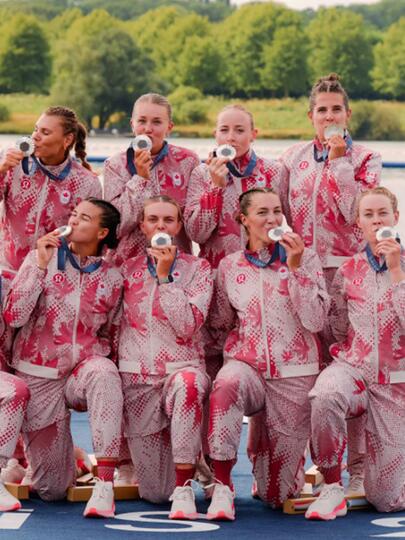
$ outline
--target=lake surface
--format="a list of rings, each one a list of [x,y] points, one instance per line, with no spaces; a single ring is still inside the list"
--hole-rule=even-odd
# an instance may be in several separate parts
[[[399,200],[400,220],[398,228],[403,238],[405,238],[405,169],[383,169],[382,183],[397,195]],[[131,139],[119,136],[95,136],[88,138],[87,149],[88,156],[100,156],[107,157],[126,148]],[[384,162],[405,162],[405,142],[370,141],[362,143],[381,154]],[[271,158],[277,158],[288,148],[298,141],[294,140],[272,140],[260,139],[254,142],[255,151],[260,155]],[[206,158],[211,150],[216,146],[213,139],[178,138],[172,137],[169,142],[194,150],[202,160]],[[14,135],[0,135],[0,150],[13,145],[18,137]]]

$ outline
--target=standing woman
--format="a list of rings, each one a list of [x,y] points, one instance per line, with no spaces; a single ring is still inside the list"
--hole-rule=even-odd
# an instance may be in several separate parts
[[[240,223],[245,227],[248,238],[247,247],[223,258],[218,269],[215,296],[210,322],[220,342],[224,342],[224,365],[218,373],[210,397],[208,438],[211,462],[216,480],[211,503],[207,513],[209,519],[235,519],[234,491],[231,479],[231,470],[236,461],[244,415],[253,416],[249,431],[250,442],[248,452],[252,462],[259,498],[277,508],[288,498],[299,494],[304,482],[303,468],[305,451],[310,436],[310,408],[308,394],[315,382],[319,369],[319,351],[315,333],[320,331],[325,323],[329,306],[329,300],[318,256],[310,248],[305,248],[302,239],[294,232],[284,233],[280,242],[275,243],[268,237],[268,231],[282,224],[282,209],[279,196],[271,189],[255,188],[240,195]]]
[[[205,370],[204,355],[200,331],[207,315],[212,293],[212,279],[210,266],[207,261],[179,251],[175,244],[167,247],[149,247],[146,252],[126,262],[122,267],[124,279],[124,307],[119,346],[119,368],[123,383],[125,428],[132,459],[135,466],[141,497],[153,502],[172,501],[170,519],[192,519],[197,516],[193,492],[190,483],[194,476],[201,443],[203,403],[209,391],[210,382]],[[182,228],[181,208],[178,202],[162,194],[145,200],[140,228],[149,246],[156,233],[165,233],[174,240]]]
[[[183,210],[185,204],[187,188],[192,170],[200,163],[198,156],[190,150],[170,144],[165,140],[173,127],[171,107],[167,99],[159,94],[150,93],[141,96],[135,101],[131,121],[131,125],[134,135],[147,135],[152,141],[152,150],[133,150],[131,146],[126,150],[115,155],[107,160],[104,167],[104,197],[118,208],[121,214],[120,241],[118,249],[113,256],[114,263],[119,266],[127,259],[144,253],[146,239],[139,229],[144,199],[161,194],[166,194],[176,200]],[[182,229],[177,241],[182,251],[191,253],[191,243]]]
[[[321,260],[327,285],[329,290],[336,271],[345,260],[357,253],[364,247],[364,241],[356,222],[356,209],[359,196],[363,191],[376,186],[380,183],[382,166],[380,155],[367,148],[352,141],[347,129],[351,114],[348,96],[337,75],[333,73],[319,79],[311,90],[308,116],[315,128],[315,137],[312,141],[299,143],[287,150],[282,159],[289,173],[288,188],[288,212],[293,230],[301,236],[306,246],[310,247],[316,251]],[[364,492],[362,487],[364,450],[364,419],[349,422],[348,468],[350,475],[349,493]],[[328,324],[321,336],[323,359],[323,366],[331,362],[328,348],[334,340]],[[333,125],[345,129],[345,137],[335,134],[329,137],[328,128]]]
[[[185,227],[189,237],[200,245],[200,255],[208,260],[213,268],[217,268],[222,258],[231,253],[244,248],[246,244],[246,237],[243,227],[235,222],[235,215],[238,210],[238,199],[241,193],[256,187],[266,187],[278,190],[285,185],[283,168],[279,161],[265,159],[257,156],[251,146],[257,135],[257,130],[254,126],[253,118],[250,112],[240,105],[228,105],[218,114],[215,135],[217,145],[230,145],[236,150],[236,157],[230,162],[225,158],[212,156],[193,171],[188,189],[185,213]],[[280,193],[281,199],[285,197]]]
[[[69,221],[72,231],[67,242],[59,237],[59,230],[49,233],[38,240],[38,248],[28,254],[15,279],[7,299],[4,314],[5,321],[13,328],[20,328],[13,345],[12,366],[30,390],[30,399],[22,428],[27,457],[32,469],[32,486],[44,500],[62,499],[75,479],[75,465],[73,445],[70,429],[70,408],[89,411],[94,450],[97,458],[99,480],[86,507],[84,516],[114,516],[114,501],[112,483],[115,463],[119,453],[123,402],[120,377],[112,357],[116,356],[122,291],[122,278],[119,272],[102,258],[103,247],[114,248],[117,243],[116,230],[119,223],[119,212],[107,201],[91,198],[80,203],[73,211]]]
[[[346,261],[337,271],[332,288],[331,326],[338,342],[331,346],[333,361],[320,375],[310,394],[312,413],[312,439],[314,460],[324,475],[325,484],[317,500],[306,511],[306,518],[327,520],[346,515],[347,510],[341,479],[341,463],[346,441],[346,419],[367,412],[365,475],[365,492],[367,499],[381,512],[405,510],[405,256],[400,244],[393,238],[379,239],[376,234],[382,227],[395,227],[399,217],[397,199],[388,189],[380,187],[366,192],[360,196],[357,221],[367,243],[365,250]]]
[[[1,221],[2,234],[0,241],[1,300],[6,296],[10,283],[30,250],[34,248],[39,238],[66,223],[74,207],[82,200],[90,196],[101,197],[101,185],[96,175],[91,171],[86,159],[86,130],[78,120],[74,111],[64,107],[49,107],[39,118],[35,126],[32,136],[35,146],[34,154],[29,161],[20,150],[13,148],[6,149],[0,159],[0,199],[4,203]],[[7,356],[11,345],[11,333],[6,329],[1,339],[3,354]],[[70,151],[74,148],[76,158],[82,163],[72,158]]]

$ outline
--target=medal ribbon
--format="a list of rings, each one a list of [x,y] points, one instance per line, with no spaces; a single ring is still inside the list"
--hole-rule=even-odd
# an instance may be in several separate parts
[[[284,248],[277,242],[275,245],[275,247],[270,259],[266,262],[256,257],[250,253],[246,249],[244,252],[244,256],[249,262],[257,267],[261,268],[265,268],[269,266],[277,260],[280,259],[281,263],[285,263],[287,259],[286,253]]]
[[[68,258],[73,267],[83,273],[92,273],[100,267],[102,263],[101,259],[92,263],[85,267],[80,267],[76,259],[70,250],[67,243],[65,237],[60,237],[61,245],[58,249],[57,260],[57,266],[58,270],[64,271],[66,268],[66,261]]]
[[[150,256],[147,256],[147,263],[148,269],[150,273],[153,278],[157,279],[157,276],[156,267]],[[176,255],[174,260],[170,268],[169,272],[169,276],[171,276],[173,271],[174,271],[177,261],[178,256],[178,252],[176,250]]]
[[[380,265],[373,254],[371,248],[369,244],[367,244],[366,248],[366,252],[369,264],[373,268],[375,272],[379,273],[383,272],[387,270],[387,266],[385,261]]]
[[[324,162],[328,159],[328,153],[329,153],[327,148],[323,147],[322,152],[319,156],[319,151],[316,145],[316,143],[315,142],[313,148],[314,158],[317,163]],[[346,136],[345,134],[344,141],[345,139],[347,149],[351,149],[353,144],[353,143],[352,139],[350,135],[346,130]]]
[[[126,165],[128,172],[133,176],[137,174],[137,170],[134,161],[135,152],[131,145],[126,151]],[[152,168],[153,168],[168,155],[169,151],[169,146],[167,142],[168,141],[164,141],[163,147],[155,158],[154,157]]]
[[[29,158],[27,157],[23,158],[22,163],[22,167],[25,174],[31,176],[35,173],[37,169],[40,169],[46,176],[55,181],[63,181],[67,177],[70,172],[72,165],[72,161],[73,160],[69,159],[66,165],[63,169],[59,175],[55,174],[50,171],[40,162],[36,156],[32,155],[33,164],[29,168]]]
[[[233,161],[228,162],[227,161],[226,166],[231,174],[236,177],[240,178],[247,177],[251,175],[257,163],[257,157],[254,151],[252,149],[251,154],[251,156],[248,164],[243,172],[239,171]],[[216,153],[214,150],[214,155],[216,158]]]

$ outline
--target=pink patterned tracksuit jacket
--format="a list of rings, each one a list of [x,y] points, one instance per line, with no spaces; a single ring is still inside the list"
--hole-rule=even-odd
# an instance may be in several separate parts
[[[155,265],[144,255],[130,260],[121,267],[124,278],[124,308],[119,347],[119,368],[123,382],[125,429],[132,458],[136,469],[141,497],[154,502],[167,501],[175,486],[175,472],[174,463],[195,463],[201,446],[201,432],[203,403],[209,391],[209,379],[205,372],[204,354],[200,331],[208,312],[213,286],[210,266],[207,261],[188,254],[179,253],[172,274],[173,282],[159,285],[153,274]]]
[[[248,453],[252,463],[260,498],[277,507],[287,498],[298,493],[303,485],[303,469],[305,449],[310,435],[310,409],[308,394],[314,383],[319,370],[319,349],[315,333],[321,330],[326,320],[329,307],[329,300],[319,258],[312,250],[305,248],[300,268],[290,273],[286,263],[278,259],[268,266],[261,268],[249,261],[241,250],[224,258],[218,268],[216,294],[211,312],[211,327],[217,331],[217,338],[224,343],[224,365],[219,372],[211,394],[208,439],[211,459],[220,460],[232,460],[236,458],[240,437],[243,415],[251,416]],[[269,261],[272,247],[256,253],[246,252],[262,261]]]
[[[314,459],[323,472],[327,482],[340,481],[340,466],[346,440],[346,417],[357,417],[367,410],[366,431],[365,488],[367,499],[380,511],[404,510],[405,506],[405,281],[392,285],[389,271],[376,272],[370,264],[366,252],[356,255],[343,264],[336,273],[332,288],[331,324],[337,342],[329,348],[335,361],[322,372],[310,394],[312,409],[312,439]],[[401,255],[401,268],[405,271],[405,255]]]
[[[188,190],[185,214],[185,228],[189,237],[200,245],[200,256],[206,258],[215,270],[223,257],[231,253],[244,248],[247,241],[243,226],[239,225],[234,219],[239,206],[239,197],[241,193],[256,187],[274,188],[280,195],[282,204],[286,202],[286,192],[280,191],[286,187],[286,172],[278,160],[268,160],[258,157],[256,165],[250,175],[239,179],[229,173],[227,185],[223,188],[213,185],[207,164],[200,164],[192,173]],[[239,170],[243,171],[248,164],[252,152],[248,152],[239,160],[234,161]]]
[[[35,248],[38,239],[58,227],[66,224],[74,207],[82,200],[89,196],[101,198],[101,185],[96,175],[73,160],[70,172],[64,180],[53,180],[38,168],[31,176],[25,174],[21,165],[14,167],[4,174],[0,174],[0,200],[4,202],[1,220],[0,251],[0,276],[1,294],[0,305],[6,296],[11,282],[29,251]],[[4,321],[0,320],[0,355],[4,364],[8,359],[8,354],[11,348],[12,336],[10,331],[4,332]],[[46,166],[53,175],[60,175],[68,163],[69,158],[59,166]]]
[[[116,269],[98,257],[88,257],[81,261],[74,255],[77,264],[84,268],[91,264],[102,264],[89,274],[74,268],[68,260],[64,270],[58,270],[56,249],[46,271],[37,268],[37,251],[30,252],[18,272],[8,296],[4,313],[5,320],[11,327],[20,328],[14,340],[12,362],[18,376],[27,384],[31,395],[22,429],[28,460],[33,470],[33,486],[43,498],[48,500],[62,498],[75,477],[73,444],[70,432],[70,408],[89,411],[94,450],[97,457],[117,457],[119,452],[123,402],[120,377],[112,357],[116,354],[121,313],[122,277]]]
[[[144,252],[146,245],[144,236],[139,229],[144,200],[149,197],[164,194],[168,195],[178,201],[182,209],[184,209],[187,189],[192,170],[200,163],[198,156],[193,152],[187,149],[170,144],[168,144],[168,154],[152,169],[150,180],[136,174],[132,176],[128,169],[126,152],[121,152],[106,160],[104,167],[104,198],[113,204],[121,212],[120,243],[117,249],[111,256],[115,264],[119,266],[125,261]],[[178,239],[178,243],[181,249],[186,252],[191,252],[191,243],[183,230]]]
[[[380,181],[382,164],[380,155],[356,143],[347,149],[346,155],[332,160],[317,162],[314,157],[314,146],[318,153],[322,153],[322,147],[317,139],[310,142],[297,143],[283,154],[282,161],[289,172],[288,191],[288,212],[293,230],[300,235],[306,246],[312,247],[320,257],[323,268],[337,268],[349,257],[359,252],[364,245],[361,233],[355,223],[357,199],[360,192],[377,186]]]

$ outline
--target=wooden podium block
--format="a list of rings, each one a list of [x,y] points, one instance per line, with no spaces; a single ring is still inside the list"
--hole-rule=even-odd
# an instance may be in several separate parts
[[[20,500],[25,500],[29,499],[29,486],[23,486],[19,484],[11,483],[5,483],[5,486],[8,491],[15,497]]]
[[[89,454],[89,458],[92,464],[92,472],[93,476],[97,476],[98,472],[97,467],[97,461],[94,454]]]
[[[312,465],[305,473],[305,482],[314,485],[318,485],[322,483],[324,479],[323,480],[323,476],[320,472],[315,465]]]
[[[93,489],[94,485],[81,485],[79,486],[74,486],[69,488],[67,495],[67,500],[71,502],[87,502],[90,498],[92,494]],[[115,500],[132,500],[139,499],[139,493],[137,485],[127,485],[125,486],[120,486],[114,487],[114,496]]]
[[[304,513],[312,502],[316,500],[316,497],[303,497],[305,498],[289,499],[283,503],[283,512],[287,514],[300,514]],[[352,510],[368,508],[370,506],[368,502],[364,496],[350,496],[346,498],[348,510]]]

